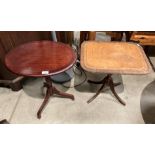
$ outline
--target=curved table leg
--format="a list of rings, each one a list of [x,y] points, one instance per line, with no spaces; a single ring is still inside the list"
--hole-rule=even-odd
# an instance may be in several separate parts
[[[43,102],[37,113],[37,118],[40,119],[41,118],[41,114],[46,105],[47,105],[48,101],[48,100],[50,97],[51,96],[54,94],[60,95],[60,96],[72,99],[73,100],[74,100],[74,96],[70,94],[62,92],[61,92],[55,88],[52,84],[52,81],[50,77],[45,77],[45,81],[43,87],[46,87],[47,88],[45,97]]]
[[[122,83],[118,82],[120,83],[113,83],[113,80],[111,76],[113,76],[111,74],[107,74],[107,76],[101,81],[97,81],[97,82],[89,80],[88,81],[89,83],[100,84],[102,83],[102,86],[101,87],[93,97],[86,102],[89,103],[95,99],[101,92],[105,85],[109,86],[110,88],[110,89],[114,95],[121,104],[125,105],[125,103],[117,94],[114,88],[114,87],[119,85]]]
[[[110,76],[108,83],[111,90],[114,95],[121,104],[126,105],[124,101],[118,96],[114,88],[114,84],[112,78]]]
[[[71,94],[66,93],[62,92],[61,92],[54,87],[53,88],[53,93],[61,96],[66,98],[70,98],[70,99],[74,100],[74,96]]]
[[[43,110],[47,104],[49,99],[52,94],[51,89],[49,88],[47,88],[46,94],[43,102],[37,113],[37,118],[40,119],[41,118],[41,114]]]
[[[102,81],[103,84],[102,85],[95,95],[86,102],[89,103],[93,101],[101,92],[107,82],[107,77],[105,77]]]

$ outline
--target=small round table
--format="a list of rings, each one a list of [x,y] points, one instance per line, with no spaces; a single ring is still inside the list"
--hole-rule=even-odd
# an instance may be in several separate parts
[[[16,74],[28,77],[44,77],[46,82],[44,83],[44,87],[48,88],[47,89],[45,97],[43,102],[40,108],[37,113],[37,118],[41,119],[41,114],[48,101],[49,97],[55,94],[74,100],[74,96],[70,94],[65,93],[58,90],[52,85],[52,81],[50,77],[50,76],[61,73],[67,70],[73,66],[76,60],[76,55],[70,46],[62,43],[49,41],[32,41],[34,42],[27,43],[19,46],[13,49],[6,55],[5,62],[6,65],[9,70]]]

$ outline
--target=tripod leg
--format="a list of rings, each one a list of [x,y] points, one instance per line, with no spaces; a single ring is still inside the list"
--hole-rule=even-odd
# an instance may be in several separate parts
[[[71,94],[66,93],[62,92],[61,92],[54,87],[53,89],[53,93],[61,96],[66,98],[70,98],[70,99],[74,100],[74,96]]]
[[[86,102],[89,103],[93,101],[101,92],[107,82],[107,77],[104,78],[102,83],[104,83],[102,85],[95,95]]]
[[[37,113],[37,118],[40,119],[41,118],[41,114],[46,105],[47,105],[48,101],[48,100],[52,94],[51,93],[51,89],[49,88],[47,88],[46,94],[43,102]]]
[[[110,82],[108,82],[111,90],[114,95],[121,104],[126,105],[124,101],[118,96],[114,88],[114,84],[112,78],[110,76],[109,81]]]

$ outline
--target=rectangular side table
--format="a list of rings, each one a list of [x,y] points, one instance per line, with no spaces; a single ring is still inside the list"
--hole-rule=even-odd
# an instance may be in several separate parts
[[[99,73],[107,73],[107,75],[103,80],[99,81],[94,81],[88,80],[89,83],[99,84],[103,84],[102,85],[101,87],[91,99],[87,101],[89,103],[95,99],[101,92],[105,85],[108,85],[114,95],[118,100],[121,104],[125,105],[125,103],[117,94],[114,88],[114,86],[116,86],[120,84],[121,83],[114,84],[112,77],[112,74],[147,74],[151,71],[151,67],[147,58],[141,46],[137,44],[128,42],[111,42],[91,41],[84,41],[81,47],[81,66],[86,70],[90,72]]]

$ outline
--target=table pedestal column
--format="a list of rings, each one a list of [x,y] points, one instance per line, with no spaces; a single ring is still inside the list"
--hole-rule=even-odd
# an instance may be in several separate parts
[[[43,110],[47,104],[50,97],[51,96],[55,94],[59,95],[63,97],[69,98],[73,100],[74,100],[74,96],[70,94],[62,92],[61,92],[55,88],[52,84],[52,81],[50,77],[45,77],[45,81],[47,81],[43,84],[45,85],[43,86],[47,88],[45,97],[43,102],[37,113],[37,118],[40,119],[41,118],[41,114]]]
[[[105,86],[106,85],[110,87],[110,89],[114,95],[121,104],[125,105],[125,103],[117,94],[114,88],[114,87],[119,85],[122,83],[114,83],[112,77],[111,78],[112,75],[111,74],[107,74],[107,75],[103,80],[99,81],[94,81],[88,80],[89,83],[98,84],[102,84],[102,86],[100,88],[92,98],[87,101],[87,103],[89,103],[93,101],[101,92]]]

